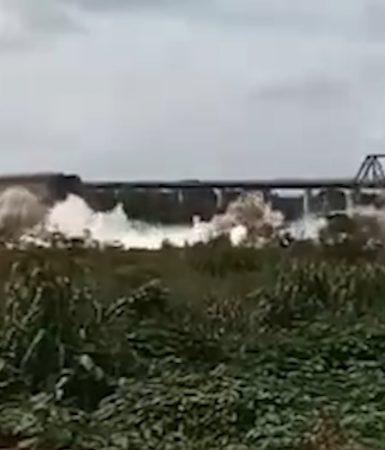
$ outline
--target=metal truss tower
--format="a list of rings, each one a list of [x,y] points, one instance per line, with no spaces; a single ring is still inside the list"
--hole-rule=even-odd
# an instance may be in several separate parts
[[[355,184],[359,186],[372,185],[370,186],[381,188],[385,188],[385,171],[381,161],[385,159],[385,154],[368,154],[362,163],[354,179]]]

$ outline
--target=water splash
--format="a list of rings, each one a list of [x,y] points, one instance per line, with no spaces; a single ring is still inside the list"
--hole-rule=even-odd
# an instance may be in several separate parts
[[[177,246],[182,246],[186,244],[192,244],[203,241],[208,234],[206,230],[208,224],[198,223],[190,227],[174,225],[170,226],[159,226],[128,219],[121,204],[117,205],[112,211],[106,213],[93,211],[83,199],[74,195],[69,195],[66,200],[54,206],[48,215],[45,225],[47,231],[53,233],[58,232],[69,238],[83,238],[88,236],[93,240],[102,244],[119,245],[127,249],[136,248],[159,249],[165,241]]]
[[[223,235],[227,235],[233,245],[239,245],[251,236],[269,239],[283,222],[283,216],[278,212],[273,211],[270,206],[263,201],[263,197],[257,193],[242,196],[231,204],[224,214],[217,215],[210,221],[203,221],[198,217],[194,218],[191,226],[175,225],[152,225],[139,221],[134,221],[127,218],[121,205],[117,205],[111,212],[105,213],[93,211],[82,198],[72,195],[68,196],[66,200],[54,206],[47,216],[44,229],[51,233],[58,232],[70,238],[84,237],[88,235],[100,243],[118,244],[126,248],[141,248],[156,249],[161,247],[164,241],[176,246],[192,245],[201,242],[207,242],[211,239]]]
[[[42,203],[37,197],[27,189],[23,187],[16,186],[14,187],[10,187],[0,194],[0,235],[6,238],[19,238],[25,229],[33,228],[43,221],[48,211],[47,206]]]
[[[287,228],[287,231],[293,239],[298,241],[307,240],[318,241],[321,231],[326,227],[328,223],[326,217],[321,217],[314,215],[308,215],[299,219],[289,224]]]
[[[245,242],[252,240],[254,244],[262,244],[276,236],[276,232],[283,225],[283,217],[280,212],[272,210],[271,206],[264,201],[262,194],[258,193],[243,194],[229,206],[225,214],[215,215],[211,221],[203,221],[196,216],[190,226],[176,225],[155,225],[129,219],[124,212],[122,205],[118,205],[110,212],[96,212],[90,208],[83,198],[71,194],[63,201],[53,206],[44,217],[44,221],[32,230],[24,233],[22,241],[34,241],[42,246],[49,236],[58,232],[68,238],[79,238],[108,245],[117,245],[127,249],[135,248],[158,249],[166,242],[179,247],[208,241],[219,236],[227,235],[233,245],[240,245]],[[30,200],[30,210],[35,207]],[[15,203],[14,210],[19,208]]]
[[[318,240],[322,231],[328,224],[326,217],[308,216],[289,224],[285,223],[284,218],[281,212],[273,210],[270,204],[265,202],[262,194],[258,192],[241,194],[235,201],[230,204],[225,213],[216,215],[209,221],[203,221],[198,217],[194,218],[191,225],[155,225],[127,218],[122,205],[118,205],[110,212],[97,212],[90,208],[84,199],[75,195],[70,195],[63,201],[55,204],[50,210],[38,200],[36,196],[24,188],[15,187],[6,190],[0,196],[0,233],[6,229],[11,229],[22,242],[30,242],[40,245],[49,245],[50,237],[56,233],[68,238],[79,238],[90,243],[96,242],[100,245],[114,245],[129,249],[133,248],[160,249],[165,242],[178,247],[207,242],[214,238],[226,235],[234,246],[249,244],[260,246],[277,238],[286,233],[296,240]],[[385,243],[385,208],[378,209],[374,207],[358,207],[347,214],[363,228],[367,226],[370,221],[383,231],[383,239]]]

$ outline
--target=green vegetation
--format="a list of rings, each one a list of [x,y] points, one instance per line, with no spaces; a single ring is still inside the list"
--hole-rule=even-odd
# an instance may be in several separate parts
[[[78,242],[46,249],[0,250],[1,319],[0,324],[0,444],[11,447],[51,449],[168,450],[318,450],[385,449],[385,266],[382,262],[382,250],[362,250],[353,244],[316,248],[309,244],[297,245],[289,249],[268,248],[264,249],[231,248],[225,240],[185,249],[165,248],[157,252],[86,249]]]

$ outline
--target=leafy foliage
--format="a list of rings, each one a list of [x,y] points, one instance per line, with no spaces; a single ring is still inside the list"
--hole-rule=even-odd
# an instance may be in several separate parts
[[[322,252],[304,251],[290,253],[273,249],[231,249],[227,243],[218,243],[181,250],[166,247],[158,252],[124,252],[118,249],[86,249],[81,246],[63,245],[49,249],[3,250],[0,266],[1,293],[0,346],[0,432],[5,444],[18,441],[25,448],[204,450],[218,449],[235,450],[319,450],[384,449],[385,425],[385,341],[384,326],[385,270],[381,262],[343,260],[337,263]]]

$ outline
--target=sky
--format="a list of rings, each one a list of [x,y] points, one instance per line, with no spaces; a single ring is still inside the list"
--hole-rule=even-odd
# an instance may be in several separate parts
[[[101,180],[215,178],[251,178],[333,176],[353,176],[365,153],[385,151],[385,0],[0,0],[0,172],[62,171],[80,174],[85,179]]]

